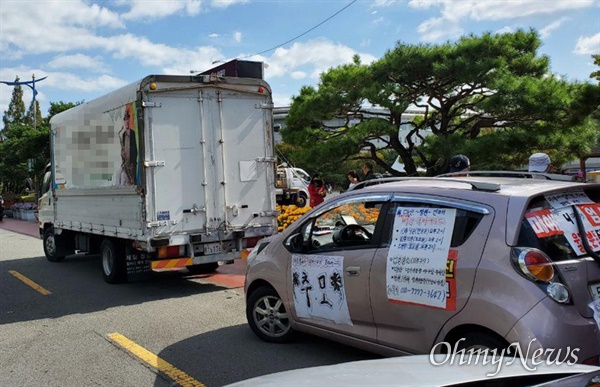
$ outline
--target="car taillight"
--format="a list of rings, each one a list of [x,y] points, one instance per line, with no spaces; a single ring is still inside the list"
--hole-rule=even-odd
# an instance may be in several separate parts
[[[515,257],[519,268],[525,276],[535,281],[550,282],[554,277],[554,269],[550,258],[540,250],[532,248],[513,248],[513,257]]]

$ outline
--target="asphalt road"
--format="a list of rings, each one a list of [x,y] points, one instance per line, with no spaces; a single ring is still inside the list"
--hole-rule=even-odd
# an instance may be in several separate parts
[[[220,286],[202,278],[190,277],[183,272],[158,273],[148,281],[117,285],[106,284],[101,276],[100,259],[85,255],[68,257],[63,263],[50,263],[43,256],[41,240],[0,229],[0,386],[174,386],[179,371],[190,376],[182,385],[193,385],[197,382],[210,386],[218,386],[269,373],[306,367],[373,358],[375,355],[311,336],[301,335],[296,342],[287,344],[268,344],[258,339],[246,325],[243,289]],[[142,349],[126,351],[116,336],[126,338]],[[154,359],[159,368],[147,364]]]

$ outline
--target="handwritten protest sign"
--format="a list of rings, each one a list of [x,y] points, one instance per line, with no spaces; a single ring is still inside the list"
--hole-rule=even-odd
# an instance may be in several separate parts
[[[387,295],[389,300],[395,302],[404,302],[441,308],[447,308],[447,283],[446,278],[448,257],[456,213],[456,209],[406,207],[399,207],[396,212],[393,229],[393,238],[388,254],[386,272]]]
[[[345,293],[343,257],[339,256],[309,255],[293,254],[291,269],[295,309],[299,318],[320,318],[332,321],[338,324],[353,325],[350,317]]]

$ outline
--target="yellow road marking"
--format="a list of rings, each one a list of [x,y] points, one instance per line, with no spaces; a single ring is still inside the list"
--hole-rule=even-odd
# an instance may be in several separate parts
[[[132,341],[126,337],[118,333],[110,333],[107,336],[111,341],[126,350],[152,367],[158,370],[166,375],[183,387],[206,387],[204,384],[196,380],[187,374],[166,361],[160,358],[151,352]]]
[[[9,270],[9,273],[43,295],[47,295],[52,294],[52,293],[36,283],[18,272],[13,270]]]

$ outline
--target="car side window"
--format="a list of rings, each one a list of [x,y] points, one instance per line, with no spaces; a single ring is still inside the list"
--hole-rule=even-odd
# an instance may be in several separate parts
[[[334,250],[371,247],[378,242],[376,231],[382,208],[385,203],[376,201],[358,200],[357,201],[345,202],[324,212],[303,226],[301,231],[303,238],[306,253],[321,253]]]
[[[466,241],[476,228],[483,216],[482,214],[457,208],[451,243],[450,247],[456,247],[461,246]],[[392,240],[394,217],[398,208],[401,207],[438,208],[454,208],[450,206],[445,207],[443,206],[424,203],[403,203],[397,202],[391,204],[388,208],[384,228],[382,232],[382,247],[389,247]]]

